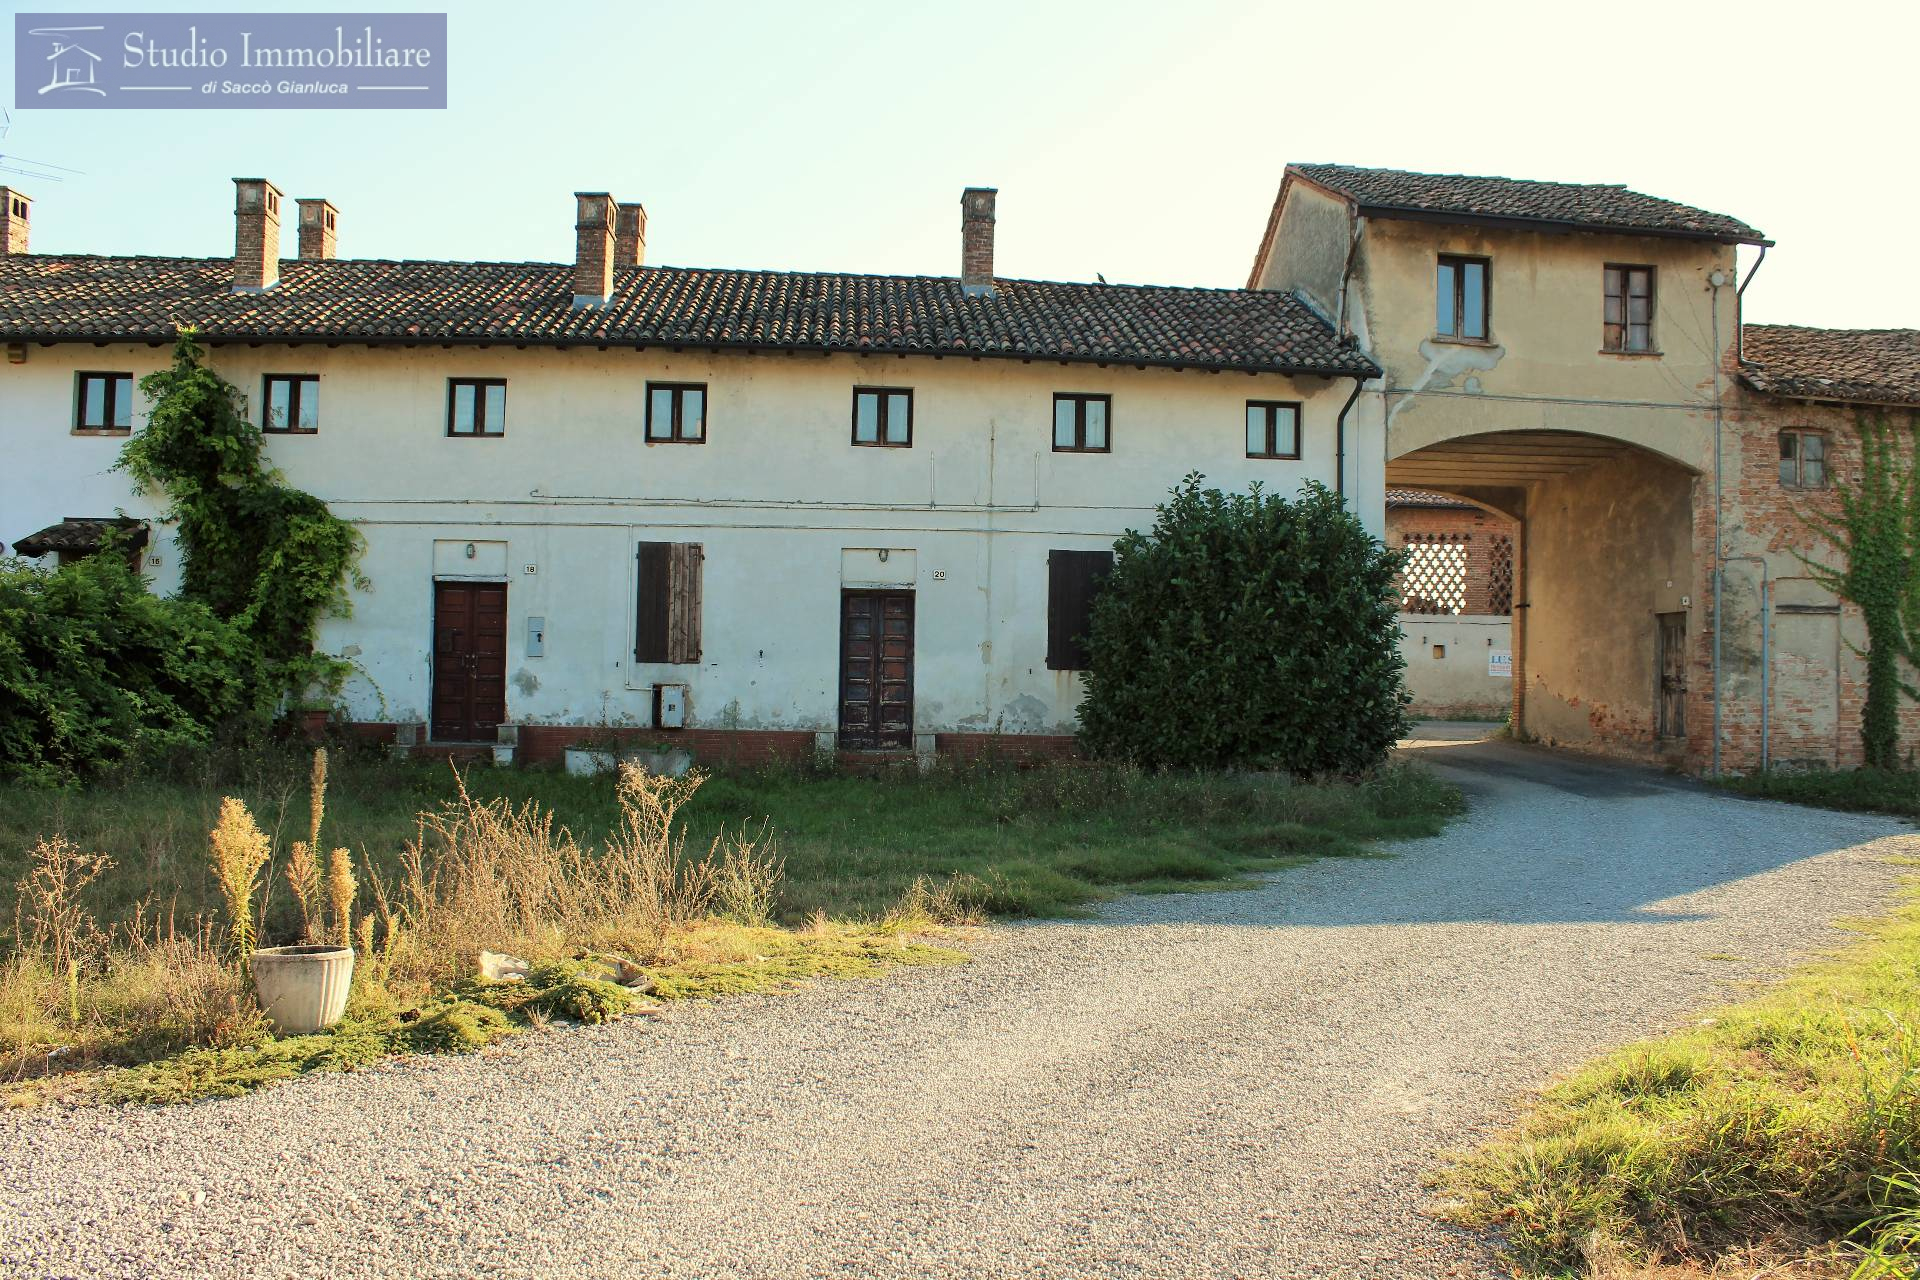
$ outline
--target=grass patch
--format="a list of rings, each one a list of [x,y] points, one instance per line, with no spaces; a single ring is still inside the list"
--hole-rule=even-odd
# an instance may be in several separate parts
[[[1920,820],[1920,772],[1867,769],[1841,770],[1816,769],[1804,771],[1773,770],[1713,780],[1719,786],[1742,794],[1837,810],[1880,813]]]
[[[862,778],[785,769],[725,772],[712,777],[681,813],[690,847],[704,849],[723,827],[735,831],[771,819],[786,865],[772,918],[799,925],[819,911],[840,919],[878,919],[919,879],[967,876],[985,886],[977,908],[1004,915],[1054,915],[1134,887],[1230,880],[1306,857],[1360,855],[1388,841],[1436,834],[1463,805],[1457,790],[1414,765],[1395,766],[1364,782],[1293,783],[1263,775],[1148,773],[1122,767],[1056,766],[1026,770],[980,765]],[[11,885],[26,871],[25,853],[41,836],[62,832],[78,846],[112,857],[115,869],[85,895],[89,907],[102,922],[126,919],[144,902],[184,919],[221,907],[206,861],[207,838],[225,794],[244,800],[278,851],[307,834],[309,761],[292,754],[252,757],[231,771],[117,778],[82,791],[0,788],[0,885]],[[422,810],[434,810],[455,795],[449,767],[336,752],[328,784],[325,843],[350,848],[357,867],[393,879]],[[584,845],[598,844],[618,828],[620,813],[611,778],[574,778],[556,771],[478,769],[465,775],[474,797],[546,809]],[[286,938],[299,924],[278,855],[266,884],[266,934]],[[0,909],[0,935],[14,913]]]
[[[1501,1228],[1526,1275],[1606,1275],[1657,1262],[1709,1268],[1755,1249],[1830,1256],[1836,1244],[1854,1245],[1860,1276],[1913,1276],[1920,1257],[1920,1186],[1910,1171],[1920,1168],[1920,905],[1910,902],[1836,956],[1809,966],[1753,1000],[1724,1008],[1692,1029],[1610,1053],[1549,1090],[1515,1132],[1459,1158],[1435,1180],[1450,1200],[1446,1215],[1469,1225]]]

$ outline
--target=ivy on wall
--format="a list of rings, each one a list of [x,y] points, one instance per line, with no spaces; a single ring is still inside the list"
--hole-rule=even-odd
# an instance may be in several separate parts
[[[268,695],[304,700],[333,695],[349,672],[349,663],[313,651],[320,620],[349,613],[347,584],[366,585],[356,567],[364,542],[353,526],[332,514],[321,499],[293,487],[262,459],[262,431],[248,418],[239,389],[206,366],[193,329],[182,329],[169,368],[144,377],[139,385],[152,402],[147,427],[130,437],[116,465],[142,485],[162,491],[171,505],[164,518],[176,526],[183,559],[181,597],[201,604],[248,636],[260,651]]]
[[[1862,723],[1864,762],[1870,768],[1893,769],[1899,767],[1899,704],[1902,696],[1920,698],[1901,670],[1901,662],[1915,666],[1916,640],[1920,638],[1920,480],[1915,466],[1920,440],[1920,415],[1910,415],[1902,433],[1883,414],[1855,413],[1862,460],[1857,480],[1834,484],[1838,512],[1808,508],[1797,511],[1801,520],[1843,558],[1838,568],[1795,552],[1816,581],[1861,609],[1868,637],[1866,650],[1854,649],[1867,662],[1868,684]]]

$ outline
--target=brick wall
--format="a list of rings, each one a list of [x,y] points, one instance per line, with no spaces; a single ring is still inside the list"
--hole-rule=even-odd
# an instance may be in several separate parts
[[[1389,506],[1386,513],[1387,545],[1396,548],[1407,547],[1409,540],[1436,540],[1465,546],[1464,606],[1461,611],[1466,614],[1488,614],[1510,610],[1495,610],[1493,597],[1497,539],[1505,538],[1511,548],[1517,526],[1516,522],[1479,508],[1448,508]],[[1511,601],[1511,568],[1507,569],[1507,598]]]

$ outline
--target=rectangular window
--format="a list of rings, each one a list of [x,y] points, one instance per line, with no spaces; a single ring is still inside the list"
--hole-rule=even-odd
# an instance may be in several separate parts
[[[1436,333],[1440,336],[1480,341],[1486,340],[1489,332],[1489,286],[1490,260],[1483,258],[1441,255],[1438,260],[1436,279]]]
[[[676,384],[648,382],[647,387],[646,438],[649,442],[704,443],[706,386],[702,384]]]
[[[703,545],[642,541],[637,549],[635,662],[682,664],[698,663],[703,655],[701,634]]]
[[[262,430],[269,433],[312,434],[318,430],[318,375],[266,375],[264,382]]]
[[[1249,458],[1280,459],[1296,459],[1300,458],[1299,404],[1290,402],[1248,401],[1246,405],[1246,453]]]
[[[133,376],[128,373],[83,372],[76,375],[76,404],[74,426],[75,431],[128,432],[131,428],[133,397]]]
[[[1608,264],[1603,269],[1604,291],[1604,350],[1612,352],[1650,352],[1654,350],[1651,338],[1651,325],[1654,297],[1654,267]]]
[[[1826,486],[1827,474],[1825,464],[1825,436],[1817,432],[1796,430],[1787,430],[1779,433],[1780,457],[1780,483],[1785,486],[1799,488],[1817,488]]]
[[[464,437],[496,437],[504,435],[506,383],[505,379],[449,379],[448,435]]]
[[[912,447],[912,393],[910,389],[894,388],[857,388],[853,389],[852,442],[856,445],[884,447]]]
[[[1063,452],[1110,452],[1110,396],[1057,392],[1054,398],[1054,425],[1053,450]]]
[[[1089,643],[1092,607],[1114,563],[1113,551],[1084,551],[1052,550],[1049,555],[1049,587],[1046,667],[1052,670],[1087,670],[1091,665]]]

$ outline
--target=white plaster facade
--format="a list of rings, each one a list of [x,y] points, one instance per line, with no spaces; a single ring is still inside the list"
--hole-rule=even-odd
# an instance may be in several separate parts
[[[320,646],[355,663],[343,710],[353,721],[412,722],[430,718],[434,578],[470,577],[507,583],[507,721],[525,724],[649,723],[655,683],[687,685],[689,727],[830,730],[836,727],[841,587],[885,584],[915,591],[914,730],[1070,733],[1081,690],[1081,676],[1045,666],[1049,550],[1107,548],[1124,529],[1151,525],[1154,504],[1190,470],[1223,488],[1295,492],[1306,480],[1335,483],[1335,425],[1352,379],[982,359],[610,349],[230,343],[210,349],[210,364],[258,403],[265,373],[318,375],[319,434],[267,436],[270,461],[364,533],[366,589],[352,592],[353,616],[325,623]],[[29,344],[24,362],[0,365],[0,539],[10,542],[65,517],[156,516],[160,506],[112,469],[124,438],[72,432],[77,371],[151,372],[168,362],[167,345]],[[703,654],[699,665],[634,664],[635,546],[646,539],[704,546]],[[1382,532],[1385,440],[1376,397],[1363,397],[1346,419],[1347,492],[1369,530]],[[706,443],[649,445],[643,438],[644,387],[649,380],[707,384]],[[913,388],[911,448],[855,447],[849,436],[855,385]],[[508,426],[500,439],[448,438],[448,378],[506,378]],[[1053,452],[1050,432],[1056,391],[1111,395],[1111,453]],[[1301,459],[1246,458],[1243,408],[1249,399],[1301,401]],[[177,548],[156,523],[146,571],[158,591],[177,584]],[[532,619],[544,623],[544,654],[527,653]]]

